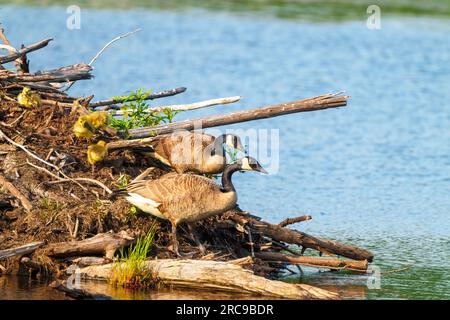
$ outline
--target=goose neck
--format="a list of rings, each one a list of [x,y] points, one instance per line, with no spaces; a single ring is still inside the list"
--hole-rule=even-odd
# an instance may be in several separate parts
[[[240,165],[236,164],[233,164],[226,167],[222,175],[222,191],[227,192],[234,192],[235,190],[234,186],[232,182],[232,177],[233,173],[240,170]]]

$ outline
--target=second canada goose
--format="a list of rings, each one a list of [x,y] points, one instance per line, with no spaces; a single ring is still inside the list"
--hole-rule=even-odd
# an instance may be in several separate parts
[[[148,155],[171,167],[178,173],[192,172],[200,174],[216,174],[224,171],[226,163],[226,157],[223,144],[241,151],[245,151],[239,136],[232,134],[224,134],[217,137],[201,132],[183,132],[164,136],[151,143],[151,147],[153,148],[153,152],[145,152],[144,154]]]
[[[220,214],[235,207],[237,202],[237,194],[231,179],[234,172],[244,170],[267,173],[255,159],[247,156],[230,165],[226,166],[222,176],[222,184],[218,185],[211,179],[198,175],[169,173],[156,180],[145,180],[133,182],[128,185],[125,194],[126,199],[141,210],[160,218],[171,221],[174,252],[178,255],[178,243],[176,233],[177,224],[184,222],[190,223],[204,219],[211,216]]]

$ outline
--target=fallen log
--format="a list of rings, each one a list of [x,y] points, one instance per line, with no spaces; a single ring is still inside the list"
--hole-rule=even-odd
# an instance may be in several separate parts
[[[340,243],[335,241],[314,237],[302,232],[285,228],[263,221],[254,219],[250,216],[237,214],[230,216],[232,220],[244,225],[247,224],[256,231],[274,240],[292,244],[300,245],[306,248],[310,248],[324,253],[337,255],[356,260],[365,260],[372,262],[374,255],[370,251],[353,246]]]
[[[106,100],[90,103],[90,107],[96,110],[108,110],[113,109],[117,110],[120,109],[120,106],[116,106],[116,104],[137,100],[138,99],[121,98],[112,99]],[[143,98],[143,100],[151,100],[171,96],[179,94],[184,92],[188,89],[184,87],[180,87],[174,89],[166,90],[153,94],[148,95]]]
[[[30,52],[35,51],[44,47],[48,45],[50,41],[54,40],[52,39],[46,39],[30,45],[29,45],[18,50],[16,53],[5,56],[0,57],[0,64],[4,64],[10,62],[11,62]]]
[[[192,110],[209,107],[217,105],[230,104],[239,101],[243,97],[237,96],[233,97],[221,98],[207,100],[189,104],[185,104],[173,105],[154,107],[150,107],[145,110],[146,113],[159,112],[164,111],[162,110],[168,109],[174,111],[187,111]],[[118,110],[113,113],[115,115],[123,115],[128,110]]]
[[[261,252],[259,253],[255,253],[255,257],[265,261],[278,262],[286,262],[291,264],[295,264],[308,266],[320,268],[324,268],[336,270],[343,270],[343,269],[359,271],[366,271],[368,266],[368,261],[366,260],[354,261],[335,258],[326,258],[306,256],[301,256],[289,255],[281,253],[273,252]]]
[[[111,232],[98,234],[94,237],[79,241],[56,243],[48,245],[44,250],[44,254],[51,257],[63,258],[75,256],[98,255],[105,255],[107,259],[112,259],[115,252],[119,249],[130,245],[134,242],[134,238],[124,231],[122,231],[116,234]]]
[[[144,138],[162,134],[171,133],[178,130],[188,130],[201,129],[249,121],[274,117],[294,113],[320,110],[345,106],[348,98],[347,96],[326,95],[312,98],[258,108],[220,115],[212,116],[191,120],[182,121],[150,127],[140,128],[129,130],[128,137],[131,139]]]
[[[188,288],[192,290],[210,290],[243,294],[257,295],[274,298],[293,299],[339,299],[338,294],[322,289],[304,284],[292,284],[279,281],[271,280],[253,274],[252,272],[234,264],[209,260],[187,260],[165,259],[145,261],[146,266],[155,272],[158,279],[165,285],[181,288]],[[100,266],[90,266],[76,270],[82,278],[109,281],[114,268],[114,263]]]
[[[3,250],[0,250],[0,260],[3,259],[12,258],[10,257],[20,256],[32,253],[40,247],[44,245],[44,242],[33,242],[28,244],[14,248],[7,249]]]

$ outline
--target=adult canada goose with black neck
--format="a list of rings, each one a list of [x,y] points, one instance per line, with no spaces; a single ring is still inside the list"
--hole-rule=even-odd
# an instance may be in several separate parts
[[[175,253],[179,256],[178,249],[178,243],[176,235],[176,229],[178,224],[184,222],[190,223],[204,219],[211,216],[220,214],[235,207],[237,202],[237,194],[232,181],[232,176],[234,172],[245,170],[267,173],[255,159],[247,156],[237,161],[237,163],[227,165],[222,176],[222,184],[218,185],[214,180],[198,175],[169,173],[156,180],[146,180],[134,182],[128,185],[126,191],[126,199],[131,203],[143,211],[165,220],[169,220],[172,225],[172,233]]]
[[[217,137],[201,132],[188,132],[184,131],[162,136],[150,144],[153,150],[152,152],[144,152],[144,154],[158,160],[164,164],[171,167],[178,173],[182,173],[191,172],[201,174],[216,174],[224,171],[226,164],[226,157],[224,148],[224,144],[229,147],[242,151],[245,151],[240,139],[237,135],[231,134],[224,134]]]

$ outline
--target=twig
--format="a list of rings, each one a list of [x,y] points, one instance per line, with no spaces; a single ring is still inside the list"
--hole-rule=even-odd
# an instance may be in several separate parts
[[[119,36],[115,38],[106,44],[92,59],[88,64],[92,66],[101,54],[111,45],[115,42],[121,39],[129,36],[142,30],[143,29],[139,28],[135,30]]]
[[[113,39],[104,46],[92,59],[88,64],[91,66],[92,66],[102,53],[110,46],[115,42],[121,39],[129,36],[142,30],[139,28],[135,30],[119,36]],[[71,82],[64,91],[68,91],[73,85],[75,82],[76,81],[72,82]]]
[[[88,190],[76,181],[80,181],[89,182],[97,185],[104,189],[108,194],[112,194],[113,193],[107,186],[100,182],[96,180],[88,178],[71,178],[69,177],[65,179],[60,177],[48,170],[42,167],[36,165],[32,163],[27,160],[27,164],[39,170],[43,171],[49,175],[57,179],[59,181],[51,181],[46,183],[54,184],[72,181],[73,182],[80,186],[83,190]]]
[[[64,177],[68,179],[73,181],[73,179],[69,177],[56,166],[42,159],[41,158],[30,151],[22,145],[17,143],[4,134],[0,129],[0,139],[4,139],[15,146],[19,148],[35,159],[53,168]],[[80,184],[76,182],[74,182],[78,185],[84,190],[88,190]]]
[[[236,102],[243,98],[240,96],[233,96],[235,97],[220,98],[207,100],[189,104],[172,105],[155,107],[150,107],[145,110],[146,113],[157,112],[167,109],[174,111],[185,111],[199,109],[217,105],[228,104]],[[122,115],[128,110],[118,110],[113,113],[115,115]]]
[[[288,218],[284,220],[278,224],[280,227],[284,227],[288,225],[294,224],[300,222],[310,220],[312,219],[312,216],[308,215],[304,215],[302,216],[301,216],[293,218]]]
[[[19,200],[26,211],[30,212],[33,208],[33,206],[27,197],[21,192],[10,182],[4,177],[0,174],[0,185],[6,189],[15,197]]]
[[[50,181],[46,183],[52,184],[56,184],[71,181],[71,180],[83,182],[87,182],[98,185],[100,187],[104,189],[108,194],[112,194],[113,192],[105,185],[99,181],[94,179],[86,178],[79,178],[63,179],[59,177],[57,178],[60,178],[56,181]]]

